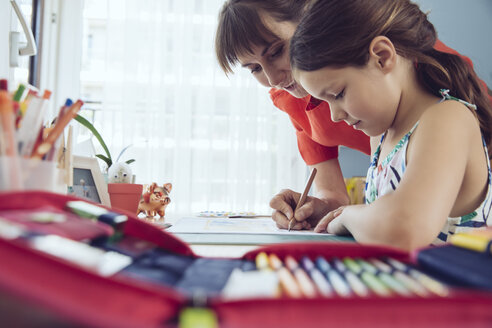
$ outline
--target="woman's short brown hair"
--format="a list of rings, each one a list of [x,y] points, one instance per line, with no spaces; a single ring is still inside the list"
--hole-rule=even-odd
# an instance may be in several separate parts
[[[288,21],[297,22],[299,21],[306,6],[311,0],[227,0],[219,14],[218,27],[216,32],[215,45],[216,56],[221,67],[226,74],[233,72],[232,68],[238,61],[238,56],[242,54],[252,53],[252,47],[256,45],[266,45],[270,43],[272,39],[279,38],[267,28],[261,18],[260,13],[265,13],[271,16],[279,22]]]

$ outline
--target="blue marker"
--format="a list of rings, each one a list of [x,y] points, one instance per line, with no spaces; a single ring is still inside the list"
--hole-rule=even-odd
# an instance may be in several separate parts
[[[345,278],[355,294],[362,297],[367,297],[370,293],[369,288],[362,282],[358,276],[347,268],[343,262],[336,258],[332,261],[335,267]]]
[[[317,288],[321,295],[326,296],[330,296],[333,294],[333,290],[329,282],[321,272],[317,269],[312,261],[305,255],[301,260],[303,268],[307,271],[311,278],[314,282]]]
[[[324,258],[320,256],[316,260],[316,265],[318,268],[325,276],[331,283],[337,294],[343,297],[347,297],[351,296],[352,292],[350,287],[340,274],[335,270],[333,268]]]

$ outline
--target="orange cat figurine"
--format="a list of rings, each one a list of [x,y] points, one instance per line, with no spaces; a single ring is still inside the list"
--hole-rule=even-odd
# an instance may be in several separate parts
[[[154,181],[143,194],[138,206],[137,215],[143,213],[147,215],[147,217],[154,217],[157,213],[161,218],[165,216],[165,209],[171,201],[169,194],[172,189],[172,183],[167,183],[162,186],[158,186]]]

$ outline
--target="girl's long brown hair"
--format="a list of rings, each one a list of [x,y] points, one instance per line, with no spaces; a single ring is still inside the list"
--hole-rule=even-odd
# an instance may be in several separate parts
[[[476,113],[483,136],[488,146],[489,156],[492,156],[491,134],[492,124],[492,106],[473,69],[458,56],[433,49],[437,39],[435,28],[416,4],[406,0],[319,0],[307,10],[291,40],[290,49],[291,64],[295,68],[306,71],[311,71],[326,67],[364,66],[367,62],[369,57],[368,49],[371,42],[376,36],[386,36],[392,41],[398,54],[414,61],[419,82],[432,94],[439,95],[439,89],[449,89],[451,95],[476,105],[478,109]]]

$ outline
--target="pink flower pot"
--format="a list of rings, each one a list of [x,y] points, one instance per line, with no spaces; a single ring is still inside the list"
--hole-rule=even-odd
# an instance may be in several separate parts
[[[139,202],[142,194],[143,186],[142,184],[113,183],[108,183],[108,191],[110,198],[111,203],[111,207],[114,209],[127,211],[136,214],[137,212]]]

